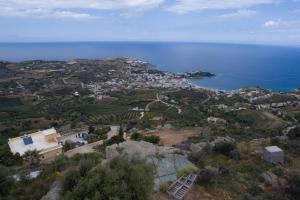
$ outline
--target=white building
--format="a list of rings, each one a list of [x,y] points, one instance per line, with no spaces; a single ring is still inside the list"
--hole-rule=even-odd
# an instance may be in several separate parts
[[[59,143],[58,139],[60,136],[57,132],[55,128],[51,128],[46,130],[40,131],[30,134],[14,138],[10,138],[8,142],[8,144],[12,153],[14,154],[18,153],[20,156],[24,155],[26,151],[31,151],[36,150],[39,152],[41,160],[45,160],[46,161],[51,160],[56,156],[61,154],[62,152],[62,147]]]
[[[278,164],[283,164],[284,160],[284,154],[283,150],[276,146],[269,146],[264,148],[263,156],[264,160],[265,160],[271,163]]]

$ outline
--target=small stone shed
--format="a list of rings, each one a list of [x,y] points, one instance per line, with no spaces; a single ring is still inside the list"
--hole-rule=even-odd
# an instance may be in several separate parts
[[[276,164],[283,164],[284,160],[284,154],[283,150],[276,146],[267,146],[269,147],[265,147],[263,153],[263,159],[267,161],[268,162]]]

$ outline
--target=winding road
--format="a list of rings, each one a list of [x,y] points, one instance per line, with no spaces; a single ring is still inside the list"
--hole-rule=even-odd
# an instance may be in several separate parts
[[[288,127],[282,131],[284,139],[285,138],[289,137],[288,136],[288,133],[292,130],[296,128],[299,128],[300,126],[300,124],[296,125],[295,125]]]
[[[181,114],[182,112],[182,110],[179,106],[173,105],[163,101],[159,98],[159,94],[157,92],[156,97],[157,98],[153,101],[147,104],[145,108],[145,111],[148,112],[150,111],[149,107],[153,104],[159,102],[166,105],[166,106],[175,108],[176,110],[177,108],[178,114]]]

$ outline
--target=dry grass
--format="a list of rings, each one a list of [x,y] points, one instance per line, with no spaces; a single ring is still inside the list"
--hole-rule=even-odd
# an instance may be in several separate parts
[[[159,136],[161,140],[161,144],[165,146],[171,146],[175,145],[180,144],[185,141],[189,138],[194,136],[198,136],[202,133],[202,129],[200,128],[187,128],[178,130],[176,129],[163,128],[154,132],[148,133],[143,133],[147,135],[152,135]]]

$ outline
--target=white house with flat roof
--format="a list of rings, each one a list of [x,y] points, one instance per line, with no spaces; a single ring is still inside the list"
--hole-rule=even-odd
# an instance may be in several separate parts
[[[14,154],[18,153],[21,157],[27,151],[31,151],[36,150],[39,152],[41,160],[45,160],[46,161],[51,160],[62,153],[62,147],[59,143],[58,139],[60,136],[57,132],[55,128],[50,128],[50,129],[39,131],[33,133],[18,137],[14,138],[10,138],[8,141],[8,144],[12,153]]]
[[[283,164],[284,160],[284,154],[283,150],[276,146],[269,146],[264,148],[263,156],[264,160],[265,160],[271,163],[278,164]]]

